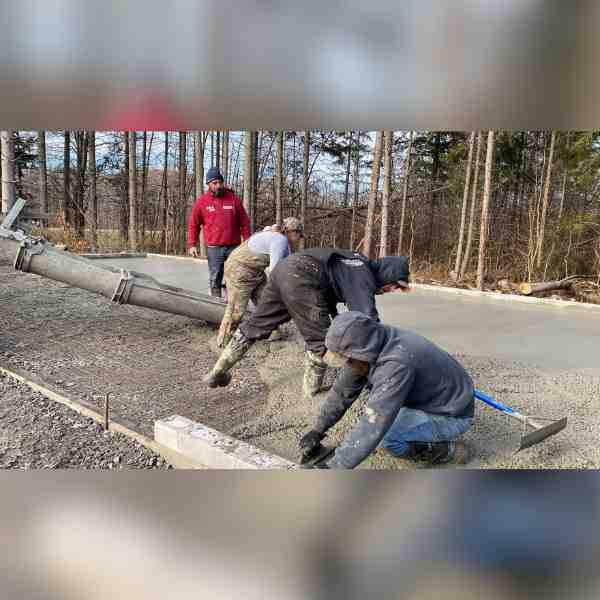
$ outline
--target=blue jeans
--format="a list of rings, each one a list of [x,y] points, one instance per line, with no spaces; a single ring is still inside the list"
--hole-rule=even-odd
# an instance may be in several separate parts
[[[399,412],[394,422],[383,438],[381,445],[396,456],[401,457],[408,453],[409,447],[409,442],[435,442],[454,441],[467,431],[473,425],[473,417],[460,418],[426,413],[420,410],[403,407]]]
[[[216,289],[220,290],[223,286],[224,266],[226,260],[231,253],[238,246],[208,246],[207,252],[209,275],[209,281],[211,290]]]

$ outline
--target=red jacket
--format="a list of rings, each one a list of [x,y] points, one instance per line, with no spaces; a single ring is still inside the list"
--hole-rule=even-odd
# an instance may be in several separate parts
[[[193,247],[197,245],[200,228],[204,226],[204,236],[207,246],[219,246],[240,245],[242,235],[244,239],[250,238],[250,224],[248,216],[239,198],[230,190],[226,188],[225,193],[222,197],[215,197],[209,192],[204,193],[195,203],[190,218],[188,230],[188,247]]]

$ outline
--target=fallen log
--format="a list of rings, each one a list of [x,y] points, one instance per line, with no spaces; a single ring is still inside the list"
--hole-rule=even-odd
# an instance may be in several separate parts
[[[585,277],[580,275],[574,275],[563,279],[546,282],[540,282],[534,283],[524,282],[519,285],[519,290],[520,294],[528,296],[543,292],[561,289],[567,289],[571,287],[572,283],[576,280]]]

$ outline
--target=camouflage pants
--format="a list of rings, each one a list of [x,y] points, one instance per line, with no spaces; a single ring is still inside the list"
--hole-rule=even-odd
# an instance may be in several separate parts
[[[254,253],[248,247],[246,242],[234,250],[225,263],[224,272],[224,277],[228,295],[226,308],[217,339],[218,346],[225,346],[237,328],[245,313],[250,299],[256,305],[267,281],[265,270],[269,265],[270,260],[268,255]]]

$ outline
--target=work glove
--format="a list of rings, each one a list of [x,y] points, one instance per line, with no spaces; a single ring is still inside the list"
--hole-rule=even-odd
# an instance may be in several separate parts
[[[300,439],[299,446],[302,452],[302,460],[309,460],[314,453],[320,448],[320,442],[325,436],[324,434],[315,430],[311,430]]]

